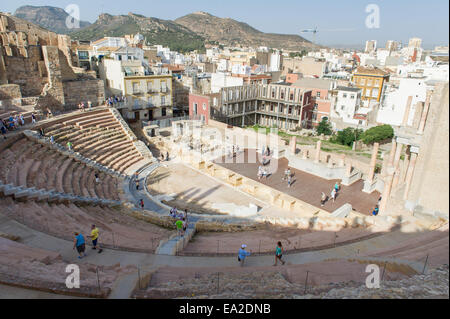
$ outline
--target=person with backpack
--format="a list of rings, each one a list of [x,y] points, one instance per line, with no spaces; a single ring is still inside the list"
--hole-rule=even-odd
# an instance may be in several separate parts
[[[283,249],[282,244],[283,243],[279,242],[278,241],[275,253],[275,264],[272,266],[277,266],[278,260],[281,261],[282,264],[285,265],[285,261],[282,260],[283,253]]]
[[[238,261],[240,262],[240,266],[243,267],[245,262],[246,257],[250,256],[251,254],[251,252],[247,252],[245,249],[247,248],[247,245],[243,244],[241,247],[241,248],[238,253]]]

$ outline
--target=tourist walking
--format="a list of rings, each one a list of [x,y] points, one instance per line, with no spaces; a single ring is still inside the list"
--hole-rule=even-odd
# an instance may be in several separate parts
[[[36,116],[33,112],[31,116],[32,118],[32,124],[35,124],[36,122]]]
[[[42,128],[40,128],[39,133],[41,137],[44,137],[45,135],[44,129]]]
[[[337,194],[340,190],[340,186],[339,182],[336,182],[335,186],[334,187],[334,188]]]
[[[243,267],[245,262],[246,257],[250,256],[251,254],[251,252],[247,252],[245,249],[247,248],[247,245],[243,244],[241,247],[241,248],[238,253],[238,261],[240,262],[240,266]]]
[[[372,212],[372,215],[375,216],[377,216],[379,213],[379,207],[377,204]]]
[[[323,207],[325,205],[327,198],[326,194],[323,192],[322,191],[321,200],[321,206]]]
[[[100,174],[96,173],[93,175],[95,176],[95,180],[96,184],[99,184],[100,180],[99,179],[99,175]]]
[[[166,161],[169,161],[169,152],[166,152]]]
[[[136,190],[139,190],[140,185],[139,180],[136,180],[135,184],[136,186]]]
[[[98,242],[99,234],[99,229],[94,225],[92,225],[91,228],[91,235],[87,237],[89,237],[91,238],[93,247],[92,248],[93,250],[97,250],[98,248],[98,253],[102,253],[103,251],[103,249],[99,246]]]
[[[288,187],[290,188],[292,184],[293,180],[292,182],[292,174],[289,174],[288,177]]]
[[[334,187],[331,193],[331,199],[333,200],[333,204],[335,202],[337,193],[335,188]]]
[[[53,145],[55,141],[54,140],[53,134],[50,138],[51,145],[52,143]]]
[[[73,249],[76,249],[78,253],[79,254],[78,259],[81,259],[86,256],[85,251],[85,240],[82,234],[81,234],[77,232],[74,233],[75,237],[74,240],[74,244]]]
[[[72,149],[73,144],[69,141],[68,143],[67,141],[67,147],[70,152]]]
[[[178,219],[175,223],[178,234],[178,236],[183,236],[183,221]]]
[[[25,124],[24,118],[23,114],[20,114],[19,119],[20,121],[22,126],[26,125]]]
[[[275,264],[272,266],[277,266],[278,260],[284,265],[285,263],[286,262],[282,260],[283,252],[282,242],[278,242],[277,245],[275,252]]]
[[[145,206],[143,198],[142,200],[141,198],[139,203],[140,205],[142,210],[144,210],[144,206]]]

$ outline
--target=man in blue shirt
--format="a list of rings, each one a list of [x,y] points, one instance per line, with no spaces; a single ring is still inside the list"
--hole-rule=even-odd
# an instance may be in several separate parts
[[[78,253],[79,253],[78,259],[81,259],[86,256],[85,251],[85,240],[82,234],[81,234],[77,232],[74,234],[75,236],[73,249],[75,249],[76,248]]]
[[[246,257],[251,255],[251,252],[248,252],[244,249],[246,249],[247,245],[244,244],[239,251],[238,256],[238,261],[240,262],[241,268],[242,266],[243,268]]]

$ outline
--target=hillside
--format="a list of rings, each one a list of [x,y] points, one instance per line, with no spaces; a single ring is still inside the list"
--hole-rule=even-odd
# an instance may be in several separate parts
[[[204,38],[184,27],[171,21],[154,18],[150,18],[135,14],[130,13],[126,15],[115,16],[107,14],[102,14],[94,24],[70,34],[71,38],[81,40],[96,40],[105,36],[123,36],[127,34],[133,34],[140,33],[146,38],[146,43],[153,44],[159,44],[170,47],[173,50],[182,52],[194,50],[204,50]]]
[[[210,41],[214,41],[222,43],[226,45],[263,46],[275,48],[281,48],[289,50],[297,50],[314,47],[312,43],[298,35],[288,35],[282,34],[264,33],[255,29],[248,24],[228,18],[220,18],[204,12],[198,12],[181,17],[175,20],[175,22],[202,36]]]
[[[48,30],[61,34],[67,34],[75,30],[67,28],[66,24],[66,20],[69,15],[67,12],[60,8],[47,6],[23,6],[18,8],[14,14],[17,17],[23,19],[40,26]],[[90,22],[80,21],[80,28],[90,25]]]

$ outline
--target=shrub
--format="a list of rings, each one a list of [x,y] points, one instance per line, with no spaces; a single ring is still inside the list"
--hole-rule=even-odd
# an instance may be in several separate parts
[[[389,125],[382,125],[380,126],[374,127],[364,132],[361,137],[362,141],[367,145],[372,144],[376,142],[380,142],[394,137],[394,132],[393,128]]]
[[[362,134],[363,134],[363,130],[351,128],[349,127],[350,128],[346,128],[343,130],[338,132],[336,136],[332,139],[332,142],[335,143],[348,146],[352,146],[353,142],[358,140],[360,139]]]

